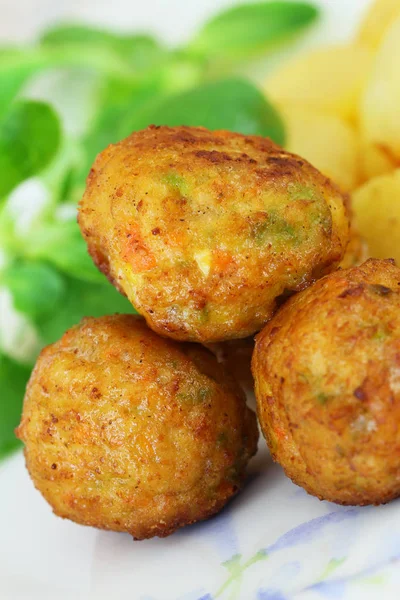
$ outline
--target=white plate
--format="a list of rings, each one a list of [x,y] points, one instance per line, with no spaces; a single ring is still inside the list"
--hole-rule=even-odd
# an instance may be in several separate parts
[[[400,502],[396,501],[383,507],[347,508],[316,500],[286,479],[280,467],[271,463],[262,439],[259,452],[251,464],[249,481],[245,489],[221,514],[207,522],[189,527],[168,538],[134,542],[128,535],[108,533],[82,527],[56,518],[29,480],[21,453],[0,464],[0,599],[5,600],[126,600],[290,600],[340,599],[345,600],[384,600],[400,598]],[[24,35],[32,35],[44,22],[55,19],[58,14],[72,17],[92,15],[98,22],[145,26],[150,25],[168,39],[181,39],[208,13],[215,11],[218,5],[228,4],[227,0],[198,2],[149,0],[139,3],[120,0],[59,3],[46,0],[2,0],[4,21],[0,26],[1,39],[21,36],[20,25],[21,7],[26,3],[27,17],[24,21]],[[306,44],[346,38],[369,0],[325,0],[327,19]]]

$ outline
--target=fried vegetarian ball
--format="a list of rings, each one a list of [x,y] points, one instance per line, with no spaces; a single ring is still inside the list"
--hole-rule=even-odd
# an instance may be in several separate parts
[[[280,463],[293,481],[320,498],[343,504],[377,504],[384,503],[400,495],[400,270],[393,262],[370,259],[361,266],[328,275],[306,290],[291,298],[257,337],[253,363],[259,419],[273,457]]]
[[[154,331],[177,340],[205,343],[246,337],[260,330],[274,312],[278,298],[283,294],[302,289],[315,279],[335,268],[342,258],[348,241],[348,219],[344,200],[337,188],[306,161],[286,152],[267,139],[221,131],[211,132],[203,128],[152,126],[110,146],[98,156],[88,178],[86,191],[80,203],[79,222],[91,255],[98,266],[128,298]]]
[[[258,433],[255,415],[246,405],[244,396],[209,351],[197,345],[184,345],[161,338],[148,329],[143,319],[131,315],[86,319],[78,326],[70,330],[57,342],[42,351],[27,387],[22,420],[16,433],[24,443],[27,467],[35,485],[59,516],[103,529],[128,532],[138,539],[169,535],[180,527],[208,517],[216,513],[241,486],[247,462],[256,450]]]

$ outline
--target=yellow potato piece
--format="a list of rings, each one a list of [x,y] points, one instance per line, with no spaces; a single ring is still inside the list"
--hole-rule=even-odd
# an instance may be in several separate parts
[[[361,148],[360,153],[360,168],[361,180],[364,182],[375,177],[391,172],[399,165],[394,162],[393,157],[389,156],[382,148],[370,142],[363,140],[360,143]]]
[[[359,183],[359,144],[355,130],[345,121],[334,115],[321,113],[306,107],[287,104],[278,106],[285,123],[287,135],[286,148],[291,152],[298,154],[306,159],[314,166],[340,186],[344,191],[352,191]]]
[[[391,24],[400,14],[400,0],[375,0],[372,4],[367,12],[365,17],[362,22],[358,32],[357,39],[359,43],[365,44],[374,49],[378,48],[387,30]]]
[[[354,222],[351,222],[350,231],[350,239],[344,256],[339,266],[340,268],[345,269],[361,265],[370,255],[368,245],[364,238],[362,238],[355,227]]]
[[[330,47],[310,52],[288,62],[272,74],[265,84],[265,91],[269,97],[279,103],[298,103],[349,120],[356,121],[360,97],[370,73],[373,57],[372,52],[365,47],[355,45],[331,46]]]
[[[400,168],[389,174],[381,176],[371,180],[353,193],[352,202],[356,226],[359,232],[367,241],[371,256],[379,258],[395,258],[400,265]]]
[[[361,104],[361,125],[362,133],[366,140],[382,147],[387,155],[392,156],[395,161],[400,159],[400,28],[400,16],[389,29],[377,54],[370,78],[365,90]]]

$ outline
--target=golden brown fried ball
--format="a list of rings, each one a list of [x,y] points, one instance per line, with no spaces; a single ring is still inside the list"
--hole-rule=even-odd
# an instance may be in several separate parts
[[[400,270],[393,262],[370,259],[361,266],[329,275],[288,301],[257,338],[253,363],[259,419],[272,454],[293,481],[320,498],[344,504],[377,504],[386,502],[400,495]]]
[[[79,222],[95,263],[129,299],[154,331],[177,340],[207,342],[246,337],[260,330],[275,310],[277,298],[290,291],[303,289],[315,279],[335,268],[342,258],[348,241],[348,220],[343,197],[335,186],[304,160],[283,150],[267,139],[221,131],[211,132],[203,128],[152,126],[110,146],[99,155],[88,177],[86,191],[80,204]]]
[[[168,535],[180,527],[208,517],[216,513],[241,486],[247,461],[256,451],[258,432],[254,413],[247,408],[243,394],[224,371],[210,352],[198,345],[183,345],[159,337],[150,330],[141,318],[130,315],[86,319],[41,353],[27,388],[22,420],[17,432],[25,444],[26,463],[34,483],[59,516],[103,529],[128,532],[138,539]]]

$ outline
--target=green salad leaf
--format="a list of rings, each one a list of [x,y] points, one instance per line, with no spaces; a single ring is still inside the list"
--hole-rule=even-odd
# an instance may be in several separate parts
[[[268,2],[246,3],[231,7],[212,18],[204,25],[189,45],[189,49],[195,53],[219,60],[217,61],[242,59],[260,53],[270,46],[299,32],[314,21],[318,15],[318,9],[311,4],[304,2],[294,2],[278,0]]]
[[[88,253],[86,243],[80,231],[76,220],[62,220],[43,224],[35,228],[30,234],[25,246],[21,250],[22,255],[32,260],[46,261],[56,267],[62,272],[87,282],[94,282],[105,283],[106,281],[103,274],[97,269]]]
[[[132,116],[138,114],[155,101],[158,102],[161,94],[160,81],[151,81],[132,86],[110,78],[104,85],[99,103],[100,107],[90,130],[83,140],[86,157],[83,168],[82,177],[86,177],[97,154],[112,143],[116,143],[131,133],[129,121]]]
[[[100,72],[127,79],[131,79],[130,68],[127,62],[110,49],[101,47],[92,48],[83,47],[79,44],[70,44],[63,47],[48,48],[44,47],[20,48],[9,48],[0,50],[0,116],[4,113],[29,79],[47,69],[61,67],[90,68]]]
[[[18,262],[10,264],[0,275],[0,280],[1,284],[9,289],[13,297],[13,303],[16,310],[34,319],[52,312],[57,309],[58,304],[62,302],[65,288],[64,281],[61,275],[54,269],[46,264],[35,261],[36,262]]]
[[[42,35],[41,40],[42,45],[46,47],[72,47],[76,45],[82,49],[94,48],[109,49],[117,54],[138,72],[151,68],[165,56],[166,52],[155,38],[149,35],[139,34],[127,35],[119,34],[99,28],[78,24],[62,24],[49,29]]]
[[[88,316],[97,317],[109,314],[120,313],[126,314],[136,312],[128,300],[123,296],[111,285],[107,282],[100,284],[89,283],[72,278],[66,276],[65,281],[65,289],[62,302],[59,304],[58,309],[36,320],[41,337],[45,344],[51,343],[59,339],[67,329],[80,322],[82,318]]]
[[[55,158],[40,176],[40,180],[51,195],[51,202],[53,210],[58,203],[65,202],[70,206],[72,201],[74,201],[74,209],[76,215],[76,201],[79,200],[83,192],[76,195],[77,190],[76,185],[81,166],[85,159],[85,154],[80,141],[69,139],[65,137],[62,142]],[[78,183],[84,184],[84,180]]]
[[[4,113],[20,90],[27,79],[33,75],[41,69],[43,65],[43,57],[35,52],[31,53],[19,48],[4,48],[0,50],[0,116]]]
[[[83,238],[78,225],[76,219],[50,219],[39,222],[34,222],[29,229],[20,231],[14,225],[13,218],[7,210],[3,210],[0,214],[0,243],[7,256],[12,256],[14,260],[9,261],[11,271],[19,261],[31,265],[37,262],[49,265],[61,272],[86,282],[99,283],[105,284],[106,280],[103,274],[97,269],[88,253],[86,242]],[[4,275],[4,269],[0,269],[0,283]],[[40,280],[31,279],[33,284],[39,285]],[[72,209],[77,210],[72,204],[68,209]],[[66,205],[59,205],[63,209]]]
[[[19,447],[20,443],[15,436],[14,430],[19,425],[22,409],[23,399],[26,385],[30,375],[30,369],[16,362],[0,353],[0,459]]]
[[[162,63],[159,69],[153,71],[152,75],[140,82],[133,83],[114,78],[106,78],[98,97],[98,109],[89,130],[82,141],[88,158],[83,167],[83,174],[86,176],[97,154],[110,144],[119,141],[133,132],[132,122],[142,114],[159,105],[160,101],[197,85],[204,77],[204,64],[189,57],[180,52],[171,53]]]
[[[6,114],[0,125],[0,198],[6,195],[17,185],[24,180],[38,173],[48,165],[55,155],[59,146],[61,133],[59,119],[51,107],[47,103],[32,101],[19,101],[14,104]]]
[[[175,126],[181,125],[198,126],[203,126],[211,130],[224,129],[249,135],[256,135],[267,136],[282,145],[285,140],[284,126],[279,114],[260,91],[252,84],[244,79],[236,78],[232,78],[203,84],[186,92],[168,97],[162,100],[155,106],[144,110],[128,119],[123,125],[124,130],[139,130],[151,124]]]
[[[89,68],[110,76],[118,77],[125,80],[134,82],[138,77],[127,58],[117,53],[111,47],[100,45],[90,45],[83,43],[74,43],[57,46],[53,48],[44,47],[39,50],[45,58],[43,68],[54,67]]]
[[[56,68],[64,68],[91,69],[105,75],[134,83],[140,79],[140,72],[146,70],[146,65],[157,64],[154,48],[147,53],[143,52],[144,40],[142,40],[141,49],[138,41],[136,45],[136,60],[132,54],[125,55],[109,45],[97,44],[89,44],[83,41],[60,44],[43,44],[42,46],[23,49],[19,48],[7,48],[0,51],[0,115],[5,111],[29,79],[47,69]]]

